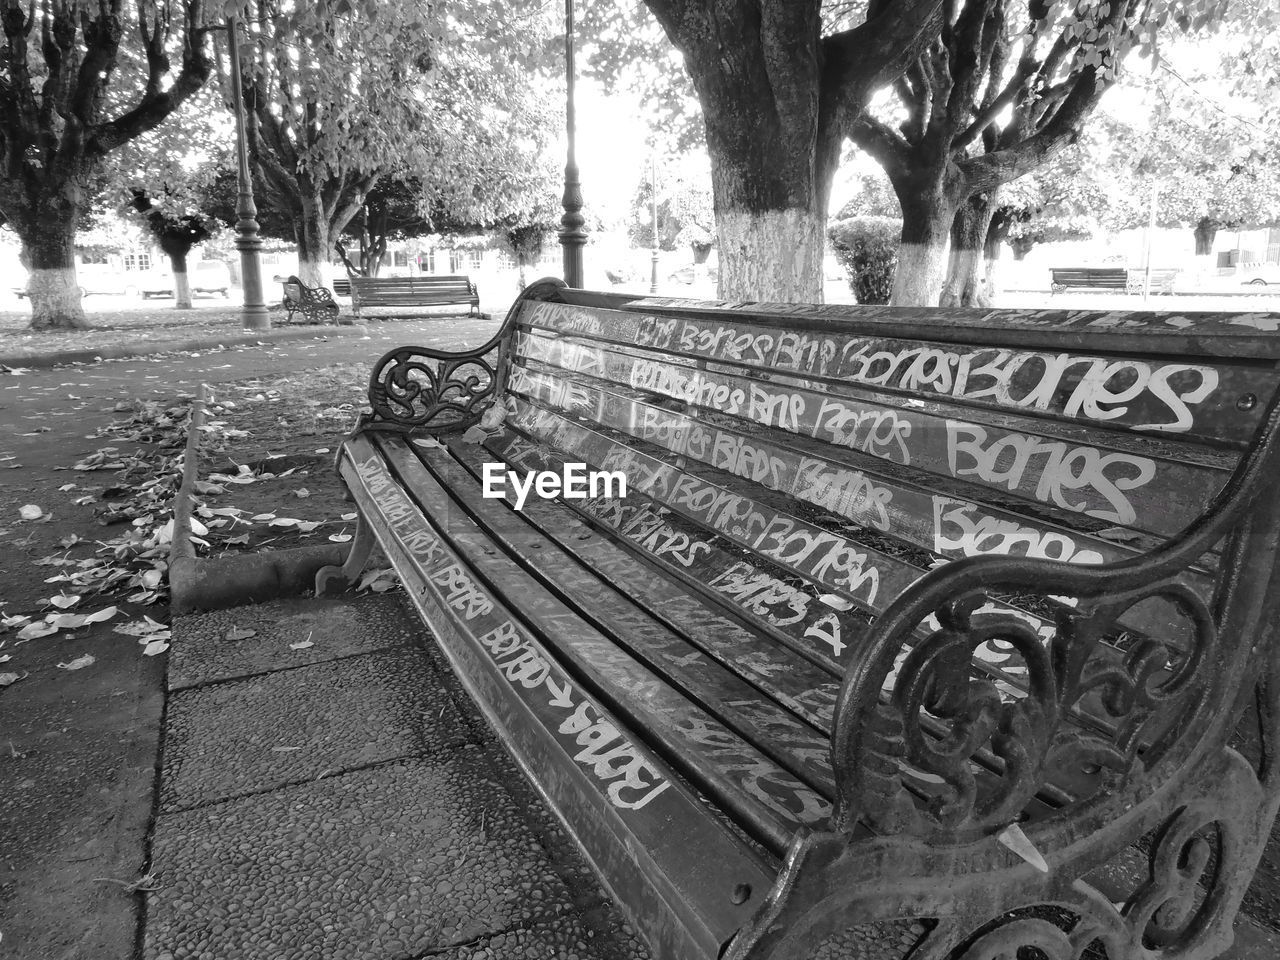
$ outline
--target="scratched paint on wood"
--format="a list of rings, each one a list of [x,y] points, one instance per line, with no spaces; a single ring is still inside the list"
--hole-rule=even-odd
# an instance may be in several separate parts
[[[1115,428],[1173,434],[1189,433],[1236,440],[1250,439],[1263,410],[1274,385],[1270,373],[1243,365],[1188,363],[1179,357],[1107,357],[1083,353],[951,344],[827,332],[791,331],[743,322],[664,317],[596,310],[589,331],[577,315],[588,309],[541,302],[529,315],[531,323],[546,329],[709,359],[769,368],[1018,412],[1049,414]]]
[[[972,482],[1107,521],[1167,535],[1180,531],[1226,481],[1223,471],[975,423],[916,410],[753,381],[746,378],[593,347],[585,349],[570,341],[523,334],[517,345],[518,355],[570,371],[607,379],[637,390],[655,393],[769,427],[786,430],[856,452]],[[588,369],[579,364],[589,355]]]
[[[505,616],[489,594],[475,582],[421,517],[419,510],[392,479],[378,456],[354,464],[357,473],[390,528],[425,574],[427,586],[443,605],[453,610],[468,625],[514,693],[531,702],[536,699],[560,712],[561,721],[555,730],[563,750],[601,783],[612,805],[622,810],[640,810],[654,801],[671,785],[667,779],[565,674],[518,625]]]

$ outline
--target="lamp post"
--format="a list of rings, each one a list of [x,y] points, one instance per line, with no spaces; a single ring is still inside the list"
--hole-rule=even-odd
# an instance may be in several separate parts
[[[656,154],[651,156],[651,204],[652,226],[651,263],[651,279],[649,293],[658,294],[658,270],[659,254],[658,222],[658,206],[656,168]]]
[[[235,229],[237,236],[235,245],[240,252],[242,290],[243,294],[242,325],[245,329],[258,330],[270,328],[270,320],[264,300],[259,254],[262,246],[253,195],[249,165],[238,40],[238,18],[232,14],[227,21],[228,49],[231,75],[233,107],[235,114],[237,138],[237,200]]]
[[[581,213],[583,201],[575,148],[576,123],[574,95],[575,81],[574,50],[574,0],[565,0],[565,52],[567,85],[566,108],[567,156],[565,171],[565,183],[562,204],[565,212],[561,220],[562,227],[559,233],[559,240],[563,249],[563,264],[564,280],[568,286],[578,288],[583,287],[583,247],[586,243],[585,220]]]

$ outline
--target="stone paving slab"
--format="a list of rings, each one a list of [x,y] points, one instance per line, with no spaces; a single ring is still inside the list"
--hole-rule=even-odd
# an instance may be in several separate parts
[[[152,856],[159,889],[147,894],[144,960],[399,960],[480,943],[525,927],[537,930],[513,936],[516,950],[458,953],[458,957],[590,956],[575,945],[589,941],[580,922],[563,919],[575,913],[571,898],[513,796],[483,776],[484,751],[473,744],[448,760],[408,760],[258,795],[157,817]],[[622,956],[611,947],[603,956]]]
[[[610,930],[610,936],[601,937],[576,914],[569,914],[553,920],[483,938],[478,941],[430,955],[441,960],[607,960],[643,955],[643,949],[633,937]]]
[[[444,757],[468,740],[472,728],[440,684],[423,651],[407,647],[179,691],[171,696],[168,707],[161,794],[161,811],[170,811],[317,778],[397,758],[427,755]]]
[[[171,691],[201,684],[338,658],[404,644],[426,631],[398,594],[362,597],[358,604],[346,599],[294,598],[182,617],[181,632],[171,647],[168,682]],[[233,627],[256,630],[255,637],[231,642],[224,638]],[[313,647],[291,651],[289,644],[311,639]]]

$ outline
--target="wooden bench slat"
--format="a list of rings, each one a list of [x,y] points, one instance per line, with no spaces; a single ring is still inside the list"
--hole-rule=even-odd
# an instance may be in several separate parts
[[[471,575],[395,482],[365,439],[349,440],[341,471],[359,507],[409,588],[407,592],[465,685],[527,774],[636,923],[660,940],[652,946],[673,956],[714,956],[757,907],[759,896],[771,886],[774,867],[735,837],[698,798],[550,657],[504,604]],[[512,680],[513,665],[528,653],[547,669],[538,684]],[[640,765],[629,775],[611,755],[622,749]],[[755,899],[736,904],[730,894],[743,883],[758,893]],[[566,723],[581,713],[591,724]],[[499,648],[492,641],[496,637],[512,637]],[[644,781],[640,787],[627,787],[628,781]],[[503,656],[493,651],[513,647]]]
[[[1045,515],[1016,511],[995,497],[977,498],[959,484],[936,488],[924,485],[919,478],[890,475],[890,464],[852,464],[853,454],[842,459],[831,445],[808,444],[798,438],[785,439],[765,430],[746,431],[710,413],[698,418],[626,395],[620,388],[605,388],[584,381],[547,376],[540,371],[515,366],[510,373],[510,391],[571,416],[586,413],[597,423],[834,513],[874,533],[890,536],[940,556],[957,557],[993,552],[1049,557],[1075,563],[1096,563],[1123,559],[1161,542],[1135,532],[1107,539],[1080,527],[1069,528]]]
[[[632,494],[625,502],[585,499],[578,509],[562,501],[526,501],[522,512],[546,535],[581,557],[601,576],[711,656],[826,734],[831,732],[839,666],[833,658],[824,670],[782,643],[749,629],[724,614],[718,605],[736,597],[726,591],[712,601],[703,598],[701,588],[716,588],[715,577],[703,579],[700,558],[684,554],[700,531],[669,513],[662,517]],[[777,576],[781,571],[760,572],[761,583],[754,591],[740,590],[736,595],[743,616],[775,605],[784,611],[764,620],[765,634],[785,631],[799,642],[806,632],[836,633],[835,644],[841,646],[838,628],[824,621],[843,614],[817,601],[818,592],[799,580],[788,586]],[[483,458],[519,470],[561,468],[534,445],[508,430],[488,439],[484,448],[455,444],[454,455],[477,476]],[[655,536],[675,549],[654,551],[643,563],[578,516],[579,509],[601,527],[639,545]],[[717,536],[708,539],[708,551],[722,555],[722,577],[747,577],[761,566],[719,547]]]
[[[1166,535],[1177,533],[1196,507],[1210,500],[1230,475],[1226,469],[1204,467],[1180,457],[1161,458],[1089,445],[1071,445],[1041,433],[1028,434],[883,403],[872,403],[788,385],[776,386],[746,377],[619,353],[604,347],[585,351],[573,343],[525,334],[517,336],[517,354],[570,374],[602,379],[644,394],[681,400],[691,409],[710,411],[935,474],[944,479],[972,483],[1057,509],[1076,511],[1112,523]]]
[[[621,591],[592,565],[584,564],[545,531],[533,524],[528,514],[513,511],[514,492],[504,502],[483,497],[480,479],[440,448],[418,448],[414,450],[443,487],[462,503],[490,538],[514,556],[537,550],[535,574],[556,592],[573,598],[573,606],[626,651],[786,770],[830,800],[835,794],[829,759],[829,730],[817,731],[723,665],[628,596],[633,586]]]
[[[830,802],[793,778],[733,734],[695,703],[673,690],[533,578],[523,566],[510,557],[485,547],[492,542],[413,455],[393,440],[386,443],[383,452],[401,478],[409,482],[415,497],[431,518],[444,525],[449,544],[477,574],[520,596],[522,619],[582,677],[613,711],[625,718],[645,718],[648,739],[656,741],[687,778],[737,815],[738,821],[780,857],[797,829],[825,826],[831,810]]]
[[[596,306],[675,319],[696,318],[701,323],[726,319],[792,331],[834,332],[893,337],[966,344],[982,342],[1011,347],[1045,347],[1058,353],[1066,342],[1089,351],[1119,352],[1168,357],[1206,357],[1235,358],[1245,361],[1280,360],[1280,340],[1273,335],[1280,327],[1279,314],[1254,311],[1126,311],[1087,309],[948,308],[827,305],[717,302],[654,297],[635,298],[616,305],[583,299],[580,305],[572,293],[564,298],[572,308]]]
[[[778,371],[895,391],[905,396],[947,401],[1043,418],[1072,420],[1107,429],[1123,429],[1214,443],[1226,441],[1242,444],[1252,439],[1276,385],[1274,364],[1233,361],[1196,362],[1194,350],[1153,359],[1149,343],[1142,357],[1108,356],[1094,348],[1066,354],[1015,348],[954,345],[941,340],[905,340],[901,335],[869,337],[852,331],[854,324],[809,331],[760,326],[745,320],[687,319],[539,302],[522,305],[521,321],[559,332],[723,362],[766,365]]]
[[[704,479],[565,417],[559,413],[514,398],[510,422],[533,437],[549,442],[602,470],[623,470],[629,476],[629,483],[712,532],[717,532],[740,546],[767,557],[792,573],[820,584],[875,614],[924,572],[924,564],[914,565],[862,541],[856,531],[804,519],[779,505],[787,497],[763,487],[749,493],[740,488],[749,482],[724,474],[718,482]],[[1187,626],[1173,609],[1152,599],[1132,607],[1120,618],[1126,626],[1141,633],[1180,637]]]

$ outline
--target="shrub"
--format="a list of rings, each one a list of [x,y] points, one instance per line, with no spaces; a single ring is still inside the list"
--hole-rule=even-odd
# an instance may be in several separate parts
[[[837,258],[848,274],[850,286],[859,304],[888,304],[892,289],[902,222],[891,217],[851,217],[832,223],[828,229],[828,235]]]

